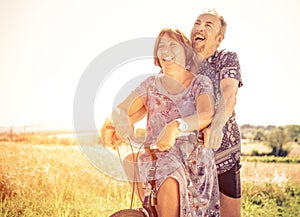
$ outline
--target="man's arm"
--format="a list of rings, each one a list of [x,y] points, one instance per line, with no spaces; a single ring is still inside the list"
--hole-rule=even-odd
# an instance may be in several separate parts
[[[223,127],[224,127],[226,123],[232,115],[234,108],[236,104],[236,98],[238,90],[238,87],[239,81],[235,79],[231,78],[228,78],[221,80],[220,84],[221,88],[221,91],[222,95],[220,100],[210,127],[204,131],[204,134],[206,138],[205,141],[208,141],[208,144],[205,143],[205,146],[213,148],[219,148],[221,144],[223,136]]]

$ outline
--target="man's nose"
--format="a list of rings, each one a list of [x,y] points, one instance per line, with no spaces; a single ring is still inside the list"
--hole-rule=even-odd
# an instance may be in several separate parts
[[[205,25],[204,24],[200,24],[198,28],[201,32],[202,31],[205,29]]]

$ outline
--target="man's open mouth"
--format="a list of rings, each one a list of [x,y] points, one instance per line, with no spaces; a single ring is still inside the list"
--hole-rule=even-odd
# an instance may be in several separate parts
[[[199,34],[195,34],[194,40],[197,41],[204,41],[206,39],[203,35]]]

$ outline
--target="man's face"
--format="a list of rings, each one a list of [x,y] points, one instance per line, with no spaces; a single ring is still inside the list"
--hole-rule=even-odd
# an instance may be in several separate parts
[[[207,58],[214,54],[224,37],[224,36],[220,34],[221,24],[220,20],[215,16],[211,14],[201,14],[197,19],[191,31],[191,40],[193,48],[197,51],[197,53],[201,55],[202,57]]]

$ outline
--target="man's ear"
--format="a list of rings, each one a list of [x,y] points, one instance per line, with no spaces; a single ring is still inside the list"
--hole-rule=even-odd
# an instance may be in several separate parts
[[[218,47],[224,38],[224,35],[223,34],[219,34],[217,37]]]

